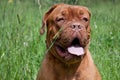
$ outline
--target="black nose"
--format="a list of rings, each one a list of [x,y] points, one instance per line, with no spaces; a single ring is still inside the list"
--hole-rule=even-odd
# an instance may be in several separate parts
[[[71,26],[72,29],[76,31],[78,31],[82,28],[81,27],[80,23],[73,23]]]

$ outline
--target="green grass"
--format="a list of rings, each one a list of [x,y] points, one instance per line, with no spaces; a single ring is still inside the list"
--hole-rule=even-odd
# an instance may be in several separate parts
[[[45,52],[45,35],[41,36],[39,34],[39,29],[41,25],[42,16],[49,7],[47,6],[43,8],[39,9],[38,5],[31,2],[18,2],[6,3],[6,1],[1,1],[0,4],[0,80],[33,80],[35,79],[42,60]],[[91,23],[91,30],[92,28],[91,37],[90,52],[91,52],[95,63],[99,69],[100,72],[103,80],[119,80],[120,78],[120,50],[120,22],[120,12],[119,7],[120,9],[120,4],[104,3],[103,3],[95,5],[89,6],[90,9],[92,14]]]
[[[120,22],[119,24],[120,20],[120,14],[119,16],[120,12],[119,10],[118,12],[118,10],[120,6],[118,5],[113,5],[109,3],[110,4],[105,4],[91,8],[92,13],[93,13],[91,22],[92,30],[92,38],[91,42],[90,51],[91,51],[94,58],[95,62],[99,69],[102,75],[103,80],[119,80],[120,78],[120,62],[119,64],[120,58],[120,42],[119,44],[120,40],[120,27],[119,29]],[[105,7],[106,6],[108,7]]]

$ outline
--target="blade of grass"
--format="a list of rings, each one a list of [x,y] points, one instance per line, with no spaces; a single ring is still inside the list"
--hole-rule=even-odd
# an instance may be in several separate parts
[[[63,29],[63,27],[59,29],[59,30],[54,36],[50,46],[47,50],[46,53],[49,51],[56,41],[58,37],[58,36]]]

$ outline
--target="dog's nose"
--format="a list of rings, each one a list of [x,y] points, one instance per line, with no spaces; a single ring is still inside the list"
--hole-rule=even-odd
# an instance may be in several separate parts
[[[80,23],[73,23],[71,26],[72,29],[76,31],[78,31],[82,28],[81,27]]]

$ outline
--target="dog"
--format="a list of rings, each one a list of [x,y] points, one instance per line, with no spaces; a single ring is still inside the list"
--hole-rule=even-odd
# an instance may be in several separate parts
[[[89,48],[90,38],[90,34],[91,30],[90,25],[90,20],[91,14],[87,7],[74,5],[70,5],[61,3],[62,4],[57,4],[51,7],[45,14],[43,18],[41,30],[40,28],[40,34],[43,34],[45,31],[45,26],[47,29],[46,38],[46,42],[47,52],[43,61],[40,69],[37,76],[37,80],[101,80],[101,77],[99,72],[94,63],[88,48]]]

